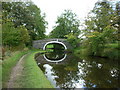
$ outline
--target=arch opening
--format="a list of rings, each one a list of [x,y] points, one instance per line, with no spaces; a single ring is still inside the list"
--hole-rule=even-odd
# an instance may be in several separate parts
[[[49,42],[48,42],[44,45],[43,50],[45,50],[49,53],[46,53],[43,55],[45,59],[46,60],[50,62],[58,62],[62,61],[66,58],[67,54],[65,54],[65,51],[67,48],[65,44],[61,42],[57,41],[51,41]]]
[[[43,50],[45,50],[47,45],[50,44],[59,44],[63,46],[65,50],[67,49],[66,45],[64,43],[57,41],[52,41],[48,42],[44,45]]]

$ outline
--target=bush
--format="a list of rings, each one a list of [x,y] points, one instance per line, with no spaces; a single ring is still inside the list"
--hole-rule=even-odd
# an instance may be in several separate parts
[[[78,40],[77,36],[73,35],[73,33],[69,33],[71,34],[66,35],[67,39],[67,41],[71,44],[73,48],[77,48],[79,42],[79,38]]]
[[[76,48],[78,49],[74,50],[74,54],[77,56],[88,56],[90,52],[88,52],[86,48],[82,49],[84,48]]]
[[[106,46],[104,47],[106,48],[102,48],[102,47],[98,49],[97,53],[95,54],[97,55],[94,55],[94,51],[93,53],[92,48],[88,47],[84,48],[82,47],[75,49],[74,54],[77,56],[94,56],[104,57],[112,59],[119,59],[120,57],[120,50],[116,48],[118,48],[118,45],[114,44],[110,44]]]
[[[104,51],[103,51],[101,56],[103,57],[107,57],[113,59],[119,59],[120,57],[119,52],[120,54],[120,51],[116,49],[110,48],[105,48]]]
[[[120,45],[117,44],[119,43],[114,43],[110,44],[106,44],[105,47],[108,48],[120,49]]]

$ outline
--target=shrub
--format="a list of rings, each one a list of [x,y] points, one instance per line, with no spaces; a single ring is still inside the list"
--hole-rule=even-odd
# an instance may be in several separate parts
[[[107,57],[112,59],[116,59],[120,58],[120,54],[119,56],[120,51],[117,49],[109,48],[105,48],[104,51],[103,51],[101,56],[103,57]]]

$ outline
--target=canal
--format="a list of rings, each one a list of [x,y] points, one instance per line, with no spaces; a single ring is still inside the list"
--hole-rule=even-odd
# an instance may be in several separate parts
[[[120,87],[120,77],[118,60],[111,60],[106,58],[92,57],[77,57],[72,53],[65,52],[63,47],[62,47],[58,49],[57,47],[60,47],[60,45],[58,46],[55,45],[55,47],[51,45],[50,45],[45,49],[50,52],[43,53],[39,53],[35,55],[35,58],[38,65],[43,72],[46,76],[49,81],[53,84],[55,88],[116,88]]]

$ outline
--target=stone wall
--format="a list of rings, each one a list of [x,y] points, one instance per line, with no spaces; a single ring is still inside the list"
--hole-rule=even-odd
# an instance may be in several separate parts
[[[68,43],[65,39],[61,39],[53,38],[54,39],[49,39],[37,40],[33,41],[33,47],[37,49],[43,49],[44,45],[48,42],[53,41],[58,41],[64,43],[68,49],[72,49],[72,47],[69,42]]]

